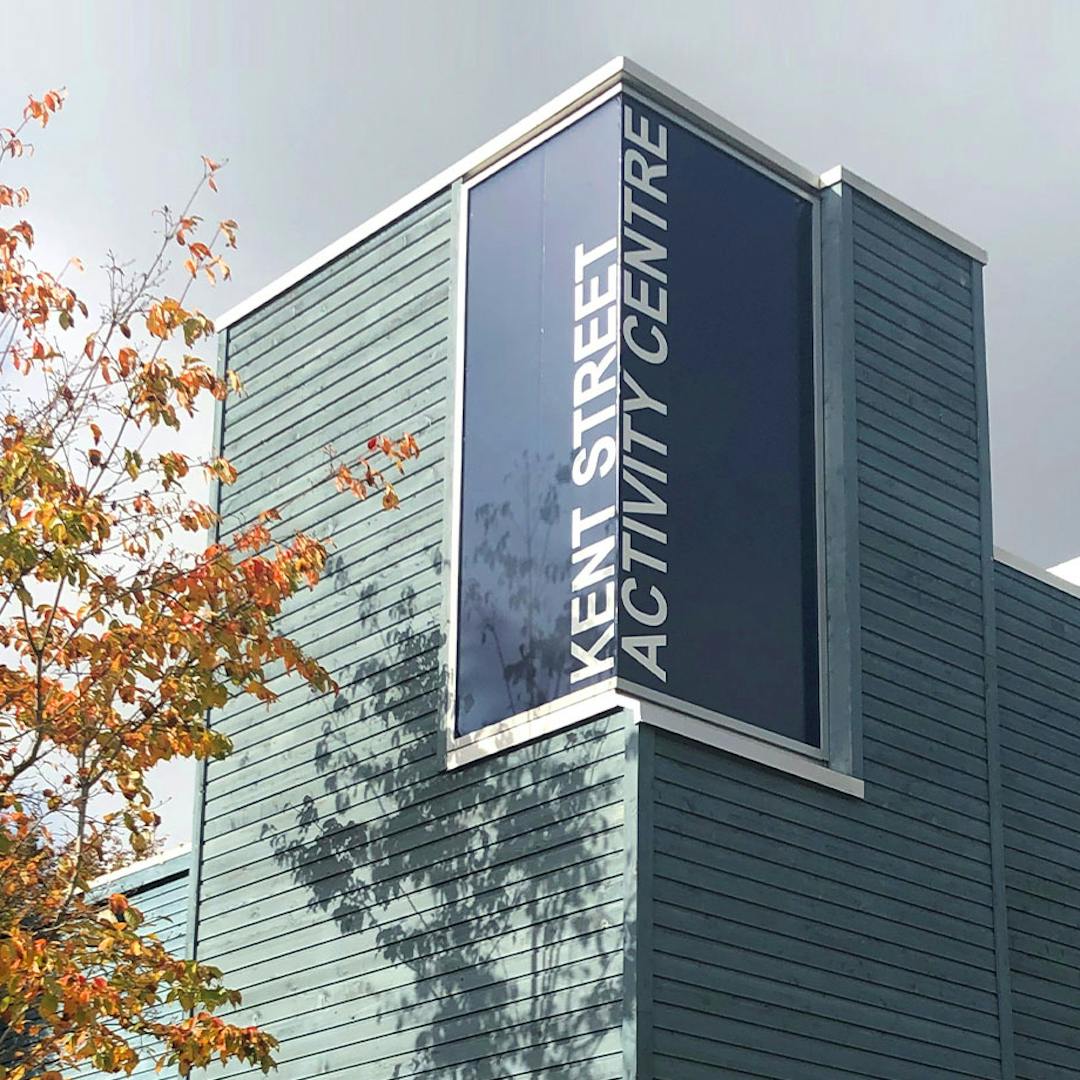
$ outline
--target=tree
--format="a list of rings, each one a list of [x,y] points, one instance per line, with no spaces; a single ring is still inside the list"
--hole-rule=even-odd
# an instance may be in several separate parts
[[[96,318],[72,286],[32,263],[33,229],[27,221],[0,222],[0,371],[8,383],[0,455],[0,1080],[57,1079],[82,1062],[108,1072],[131,1072],[147,1039],[158,1062],[187,1071],[220,1058],[271,1068],[275,1040],[265,1032],[224,1022],[214,1010],[240,1001],[216,969],[170,954],[123,894],[101,898],[92,891],[93,879],[152,851],[157,821],[146,776],[155,763],[172,757],[217,758],[229,752],[229,741],[207,724],[206,711],[239,694],[273,702],[269,676],[284,668],[322,694],[336,689],[328,673],[293,641],[275,632],[275,618],[297,590],[316,587],[327,556],[326,541],[298,533],[282,542],[271,534],[281,509],[269,508],[244,530],[205,548],[177,541],[216,526],[214,508],[189,496],[185,485],[200,467],[219,483],[233,483],[237,473],[224,458],[199,460],[179,451],[176,434],[200,404],[242,391],[235,377],[222,378],[196,354],[213,336],[213,324],[188,299],[197,282],[230,276],[222,251],[236,244],[236,222],[220,220],[207,243],[197,238],[206,225],[193,207],[215,184],[220,165],[204,156],[202,179],[178,216],[163,210],[160,245],[147,270],[134,274],[111,257],[105,270],[109,298]],[[371,456],[401,468],[420,451],[408,434],[397,440],[376,436],[357,464],[330,463],[338,489],[362,498],[373,492],[392,510],[399,497]],[[45,127],[63,105],[63,93],[52,91],[28,103],[20,127],[0,130],[0,172],[29,150],[22,133],[30,123]],[[26,189],[0,183],[0,214],[17,215],[30,198]],[[166,293],[173,244],[181,248],[180,287],[174,296]]]

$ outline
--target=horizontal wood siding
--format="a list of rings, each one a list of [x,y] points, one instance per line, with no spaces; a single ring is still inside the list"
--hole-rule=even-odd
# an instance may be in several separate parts
[[[855,800],[668,735],[657,736],[655,783],[655,960],[653,1000],[656,1080],[731,1078],[926,1080],[931,1077],[1000,1077],[989,823],[973,296],[970,260],[861,196],[853,195],[853,257],[865,801]]]
[[[1024,1080],[1073,1080],[1080,1072],[1080,600],[1002,564],[995,564],[1007,893],[1018,1077]]]
[[[155,934],[174,955],[182,955],[185,947],[191,858],[191,854],[186,852],[142,870],[137,867],[129,874],[117,878],[101,888],[103,895],[121,891],[144,916],[146,932]],[[138,1040],[133,1044],[142,1057],[131,1076],[137,1080],[149,1080],[160,1075],[155,1068],[155,1055],[161,1052],[161,1046],[151,1040]],[[93,1069],[82,1069],[76,1074],[83,1080],[98,1080],[116,1074],[99,1072]],[[176,1006],[162,1014],[163,1018],[171,1014],[179,1018],[182,1014]]]
[[[238,702],[213,718],[235,742],[235,754],[206,771],[197,957],[220,966],[245,998],[235,1018],[264,1025],[280,1039],[281,1080],[311,1077],[576,1080],[614,1080],[621,1075],[624,719],[616,714],[448,774],[439,764],[438,747],[446,552],[442,549],[449,454],[447,443],[452,228],[450,196],[443,194],[353,249],[230,330],[227,355],[248,389],[225,413],[224,451],[240,470],[239,482],[221,492],[225,527],[238,528],[267,506],[284,506],[282,528],[335,537],[326,580],[291,606],[280,625],[331,669],[342,691],[319,698],[283,675],[272,683],[281,697],[271,708]],[[415,432],[423,452],[398,485],[402,507],[392,514],[333,493],[323,452],[327,444],[354,455],[371,434]]]

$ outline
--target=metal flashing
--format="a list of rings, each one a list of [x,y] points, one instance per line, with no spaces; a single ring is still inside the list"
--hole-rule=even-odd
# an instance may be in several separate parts
[[[594,719],[623,707],[615,689],[615,679],[608,679],[576,693],[564,696],[548,704],[458,737],[453,730],[452,696],[445,718],[445,768],[452,770],[588,720]]]
[[[172,867],[166,868],[167,864],[189,856],[192,850],[191,843],[183,843],[158,854],[104,874],[90,881],[90,888],[95,890],[113,882],[124,880],[129,890],[142,887],[152,878],[156,879],[155,871],[160,867],[162,871],[160,876],[165,877],[182,872],[187,872],[187,867],[180,868]]]
[[[864,779],[840,772],[800,751],[792,750],[754,734],[747,734],[728,724],[706,721],[665,706],[619,694],[620,698],[631,713],[636,723],[658,728],[754,762],[767,768],[778,771],[858,799],[866,798]]]
[[[601,684],[587,698],[568,703],[565,698],[553,703],[553,707],[527,722],[505,722],[474,733],[477,737],[464,744],[461,740],[446,751],[446,768],[453,770],[498,753],[504,752],[568,727],[621,710],[628,710],[634,724],[659,728],[775,770],[859,799],[865,796],[864,779],[841,772],[802,749],[790,749],[768,733],[725,719],[705,720],[676,708],[643,699],[633,694]]]
[[[313,273],[423,202],[459,181],[472,178],[606,92],[621,85],[647,92],[667,107],[747,157],[771,169],[795,185],[813,193],[843,182],[866,194],[925,231],[983,264],[989,260],[986,251],[840,165],[820,175],[792,160],[628,58],[617,56],[535,111],[220,315],[215,322],[218,330],[225,329],[275,299]]]
[[[819,175],[778,151],[695,99],[683,93],[666,81],[627,58],[620,58],[623,66],[623,82],[629,87],[644,90],[685,120],[704,129],[709,134],[799,186],[815,191],[821,187]]]
[[[845,184],[862,193],[931,235],[983,265],[988,264],[989,258],[986,250],[900,200],[844,166],[839,165],[822,174],[820,178],[820,187],[824,189],[840,184]]]
[[[1046,569],[1040,567],[1005,549],[994,546],[993,553],[994,560],[1038,581],[1080,600],[1080,586],[1073,583],[1057,575]]]
[[[214,322],[218,330],[224,329],[273,299],[341,254],[439,192],[447,189],[455,183],[485,169],[501,157],[512,152],[621,80],[625,63],[624,58],[616,57],[553,99],[352,230],[226,312]]]

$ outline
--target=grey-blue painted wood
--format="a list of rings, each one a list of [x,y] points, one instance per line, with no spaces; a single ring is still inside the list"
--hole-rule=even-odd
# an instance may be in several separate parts
[[[220,493],[224,529],[236,528],[266,506],[288,498],[285,527],[334,531],[336,542],[323,586],[292,605],[281,623],[332,670],[342,689],[317,698],[282,674],[272,681],[280,699],[269,709],[238,701],[213,717],[237,746],[233,759],[207,766],[200,857],[198,958],[222,966],[247,999],[235,1017],[266,1024],[282,1038],[280,1075],[371,1077],[570,1077],[597,1080],[621,1076],[626,879],[623,827],[627,718],[618,712],[455,772],[444,770],[439,751],[446,587],[448,461],[441,429],[450,407],[455,210],[446,191],[230,330],[227,358],[250,392],[224,410],[224,450],[240,465],[240,480]],[[414,430],[423,454],[398,483],[403,507],[392,515],[336,494],[326,474],[323,446],[354,455],[371,434]]]
[[[992,561],[981,271],[969,257],[846,185],[822,193],[821,229],[827,621],[832,763],[866,781],[861,800],[650,727],[620,709],[448,772],[440,720],[445,698],[450,490],[459,223],[455,188],[436,196],[230,327],[225,360],[251,391],[222,415],[222,446],[242,467],[239,483],[219,493],[225,531],[286,498],[285,525],[337,536],[325,586],[293,603],[281,623],[333,671],[341,693],[318,698],[280,672],[273,707],[236,702],[212,718],[237,744],[233,758],[207,766],[201,781],[193,947],[246,994],[235,1018],[265,1024],[282,1037],[282,1078],[600,1080],[976,1077],[997,1080],[1073,1077],[1080,1043],[1080,795],[1080,600]],[[324,443],[351,454],[371,433],[416,428],[424,453],[399,484],[403,507],[392,516],[335,495],[325,475]]]
[[[1004,837],[1005,892],[1007,896],[1016,1074],[1022,1080],[1061,1080],[1075,1075],[1080,1047],[1080,938],[1075,931],[1080,921],[1080,807],[1074,796],[1080,784],[1080,647],[1074,627],[1080,625],[1080,600],[1001,564],[996,564],[994,582],[998,613],[997,648],[1001,734],[1001,797]],[[1058,686],[1052,693],[1046,689],[1050,680]]]
[[[982,500],[986,491],[973,421],[984,407],[975,379],[978,310],[968,261],[856,192],[829,192],[823,215],[826,374],[852,350],[852,392],[838,413],[852,442],[851,472],[857,476],[858,542],[849,554],[860,594],[850,617],[859,642],[860,712],[865,801],[848,800],[661,734],[656,744],[655,1076],[837,1077],[1012,1076],[1001,1034],[1003,984],[998,977],[987,758],[987,684]]]
[[[144,914],[144,931],[158,937],[164,946],[176,955],[184,955],[189,938],[189,908],[191,853],[187,849],[133,866],[129,871],[103,883],[97,891],[103,896],[116,892],[122,893]],[[138,1039],[131,1044],[143,1056],[132,1075],[140,1080],[158,1076],[154,1064],[155,1054],[162,1052],[162,1047],[149,1040]],[[75,1074],[82,1080],[100,1080],[113,1075],[85,1067]],[[170,1005],[161,1016],[182,1016],[178,1007]]]

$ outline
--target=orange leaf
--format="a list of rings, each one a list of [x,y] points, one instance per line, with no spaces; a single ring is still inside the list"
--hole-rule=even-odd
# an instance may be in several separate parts
[[[124,347],[119,350],[117,361],[120,372],[123,377],[127,377],[134,368],[138,355],[135,349],[130,347]]]
[[[167,338],[169,333],[161,304],[153,304],[147,316],[147,329],[153,335],[161,339]]]

